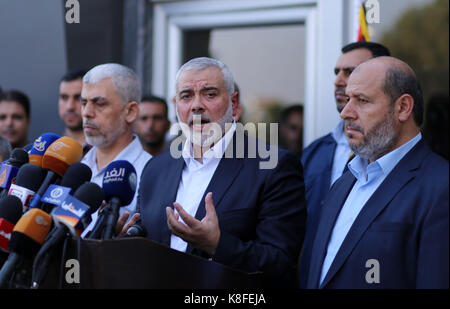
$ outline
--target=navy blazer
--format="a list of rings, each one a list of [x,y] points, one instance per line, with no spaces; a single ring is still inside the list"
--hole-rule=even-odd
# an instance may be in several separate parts
[[[337,143],[330,133],[316,140],[303,150],[302,155],[302,165],[304,169],[305,191],[308,211],[312,208],[318,207],[322,202],[329,190],[331,182],[331,175],[335,150],[336,150]]]
[[[325,201],[318,222],[317,233],[307,232],[306,238],[314,238],[312,251],[303,253],[309,256],[310,264],[303,276],[307,276],[307,288],[448,288],[449,284],[449,167],[448,162],[432,152],[422,139],[399,162],[363,207],[344,240],[321,285],[319,283],[322,266],[333,227],[343,205],[356,180],[350,171],[346,172],[332,187]],[[376,260],[379,278],[379,283],[369,283],[366,279],[367,274],[372,271],[375,264],[371,264],[368,260]]]
[[[302,170],[300,159],[286,150],[279,148],[277,152],[278,156],[278,165],[273,169],[260,169],[258,164],[264,160],[258,155],[253,159],[245,152],[244,158],[222,158],[202,198],[195,217],[200,220],[205,216],[205,205],[204,200],[207,192],[213,192],[213,199],[221,232],[219,243],[213,258],[217,262],[248,272],[263,271],[266,286],[293,286],[295,282],[296,267],[305,232],[306,211]],[[165,208],[169,206],[173,207],[185,162],[183,158],[174,159],[168,151],[151,159],[142,173],[138,198],[138,210],[141,214],[140,219],[146,228],[150,239],[169,246],[171,233],[168,227]],[[234,155],[236,155],[236,143],[244,142],[246,151],[256,140],[247,136],[238,141],[235,133],[232,142]],[[204,253],[188,244],[186,252],[205,257]]]
[[[316,223],[322,207],[323,201],[330,189],[331,177],[334,155],[337,145],[337,143],[330,133],[313,142],[303,150],[302,157],[302,165],[304,169],[305,192],[307,204],[307,221],[306,230],[312,233],[316,230]],[[306,286],[306,277],[301,275],[309,263],[308,256],[302,253],[300,266],[300,286]],[[313,239],[306,239],[305,237],[303,252],[311,250]]]

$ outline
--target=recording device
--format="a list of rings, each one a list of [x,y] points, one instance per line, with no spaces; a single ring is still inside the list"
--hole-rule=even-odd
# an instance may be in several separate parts
[[[0,250],[5,252],[9,252],[9,243],[13,229],[15,225],[22,216],[22,204],[19,198],[12,196],[7,196],[0,199]]]
[[[82,147],[80,143],[74,139],[66,136],[63,136],[52,143],[45,152],[42,158],[42,168],[48,171],[44,180],[36,193],[30,202],[29,208],[35,208],[40,206],[40,199],[50,185],[61,179],[69,166],[76,162],[80,161],[82,154]]]
[[[0,271],[0,287],[6,287],[11,279],[14,272],[22,263],[24,259],[33,257],[42,245],[49,231],[51,224],[51,216],[39,209],[31,209],[24,214],[19,220],[15,226],[11,234],[11,238],[9,244],[9,249],[10,253],[6,261]]]
[[[56,134],[52,133],[44,133],[37,138],[32,145],[32,146],[29,152],[29,162],[38,166],[42,167],[42,160],[43,156],[50,145],[55,141],[60,138],[60,136]]]
[[[145,228],[142,224],[136,223],[127,230],[125,234],[122,235],[118,238],[142,237],[146,237],[147,236],[147,232]]]
[[[41,199],[41,204],[40,208],[49,213],[53,210],[54,207],[59,206],[66,199],[68,195],[72,195],[84,182],[89,182],[92,176],[92,172],[90,168],[86,165],[80,162],[77,162],[69,166],[62,179],[60,185],[52,184],[50,185],[43,195]]]
[[[15,148],[12,152],[10,158],[1,163],[5,163],[16,167],[19,168],[23,165],[29,162],[29,158],[28,154],[24,149],[20,148]]]
[[[19,170],[24,164],[28,163],[28,153],[24,150],[20,148],[17,148],[13,150],[10,158],[2,162],[0,168],[0,190],[1,188],[0,198],[7,195],[8,190],[15,181],[15,179]]]
[[[23,213],[27,212],[30,201],[38,189],[45,178],[45,171],[40,167],[31,163],[27,163],[22,166],[19,170],[16,177],[16,183],[11,185],[8,192],[8,195],[12,195],[18,197],[22,203],[23,209]]]
[[[120,207],[129,205],[133,199],[135,193],[137,181],[136,171],[132,164],[125,160],[118,160],[110,163],[106,168],[103,180],[102,186],[105,193],[105,198],[108,203],[108,205],[103,208],[99,215],[97,223],[94,227],[89,237],[90,238],[112,239],[117,221],[119,216]]]
[[[55,229],[50,233],[45,242],[35,257],[33,264],[32,288],[38,288],[44,279],[48,269],[48,263],[56,245],[60,244],[65,239],[71,235],[75,237],[79,237],[84,229],[88,226],[91,220],[91,214],[99,208],[104,198],[103,190],[96,184],[91,182],[87,182],[80,186],[76,191],[73,196],[68,195],[64,201],[57,207],[53,210],[51,215],[55,224]]]

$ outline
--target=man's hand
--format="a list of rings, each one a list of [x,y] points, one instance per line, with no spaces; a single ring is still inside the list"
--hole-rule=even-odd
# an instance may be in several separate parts
[[[185,241],[190,243],[195,247],[202,250],[212,256],[213,256],[219,242],[220,236],[220,232],[217,215],[215,211],[215,207],[213,203],[212,192],[209,192],[205,198],[205,204],[206,214],[204,218],[200,221],[190,215],[184,210],[180,204],[176,203],[173,204],[178,213],[176,213],[169,207],[166,208],[167,219],[167,223],[172,233],[181,238]],[[180,216],[186,224],[178,221]]]
[[[132,217],[130,221],[125,225],[130,215],[130,213],[126,211],[119,217],[119,218],[116,225],[116,236],[119,236],[126,233],[127,230],[139,220],[140,215],[139,213],[135,213]]]

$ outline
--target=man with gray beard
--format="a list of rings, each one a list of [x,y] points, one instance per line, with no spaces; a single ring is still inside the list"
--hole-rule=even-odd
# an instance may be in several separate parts
[[[318,227],[312,222],[316,222],[321,213],[323,201],[335,181],[346,171],[349,160],[354,155],[351,150],[344,133],[344,120],[341,120],[337,126],[328,134],[315,140],[302,151],[302,163],[304,167],[304,174],[307,205],[307,230],[311,233]],[[350,74],[358,65],[367,60],[373,58],[390,55],[390,51],[384,46],[375,42],[353,42],[342,47],[342,53],[337,60],[334,69],[335,76],[334,85],[335,102],[338,113],[341,113],[347,103],[345,92]],[[302,254],[300,270],[302,273],[309,262],[306,256]],[[313,244],[308,241],[311,239],[305,239],[303,251],[310,251]],[[306,285],[306,278],[300,274],[301,283],[302,287]]]
[[[430,150],[424,141],[420,132],[423,116],[423,99],[420,85],[413,70],[405,63],[393,57],[379,57],[363,62],[350,75],[345,93],[349,99],[341,113],[344,123],[345,134],[350,147],[356,156],[349,164],[349,171],[336,181],[324,201],[321,215],[316,223],[317,233],[307,232],[306,239],[312,239],[312,251],[304,252],[310,262],[307,268],[301,275],[306,276],[306,288],[349,288],[353,289],[370,288],[428,288],[449,288],[449,163]]]
[[[96,66],[84,75],[81,96],[82,108],[83,128],[87,143],[94,147],[84,156],[82,162],[90,167],[92,171],[92,177],[91,181],[101,186],[106,167],[110,163],[117,160],[125,160],[130,162],[135,168],[138,180],[145,165],[151,157],[143,148],[137,136],[133,134],[132,123],[137,119],[139,110],[138,104],[141,96],[140,85],[137,75],[130,69],[120,64],[109,63]],[[136,205],[136,193],[130,205],[120,208],[121,216],[119,220],[124,223],[132,215],[131,224],[137,220],[139,214],[134,214]],[[85,230],[81,236],[86,236],[96,223],[98,212],[92,215],[92,222]],[[136,191],[139,187],[139,180]]]
[[[232,74],[226,65],[217,60],[209,58],[195,58],[183,65],[176,75],[176,94],[173,99],[180,124],[186,139],[179,149],[172,143],[171,150],[154,157],[145,168],[142,175],[137,207],[140,213],[140,219],[147,231],[147,237],[179,251],[194,254],[248,272],[263,271],[264,285],[279,287],[294,285],[297,262],[304,235],[306,213],[301,162],[298,157],[284,149],[275,149],[270,155],[277,156],[278,161],[273,168],[262,169],[260,163],[271,159],[257,153],[253,156],[249,154],[252,147],[263,143],[244,134],[241,126],[236,124],[241,112]],[[213,286],[219,278],[211,278]]]

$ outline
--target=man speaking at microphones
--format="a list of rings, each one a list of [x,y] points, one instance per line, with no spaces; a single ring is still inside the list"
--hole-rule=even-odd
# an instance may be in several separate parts
[[[176,250],[210,259],[216,262],[247,272],[263,272],[263,283],[265,287],[293,287],[295,279],[295,270],[303,239],[306,214],[303,179],[300,158],[284,149],[273,146],[245,134],[244,127],[237,124],[241,111],[232,73],[224,63],[215,59],[201,57],[193,59],[183,65],[176,74],[176,93],[173,100],[183,133],[186,137],[183,143],[178,138],[172,142],[171,149],[156,156],[145,167],[140,182],[138,210],[140,214],[140,222],[147,232],[147,237]],[[271,152],[263,153],[268,148]]]
[[[101,186],[106,167],[110,163],[117,160],[125,160],[131,163],[136,171],[138,181],[145,165],[151,157],[143,148],[137,136],[133,134],[132,123],[137,119],[139,110],[138,104],[141,96],[140,83],[136,74],[131,69],[119,64],[109,63],[96,66],[84,75],[81,96],[82,108],[83,128],[87,143],[94,147],[84,156],[82,162],[90,167],[92,171],[92,177],[91,181]],[[136,203],[136,194],[129,205],[120,209],[121,219],[126,220],[127,214],[134,215]],[[91,224],[83,231],[82,238],[88,233],[96,223],[98,213],[94,213]]]

